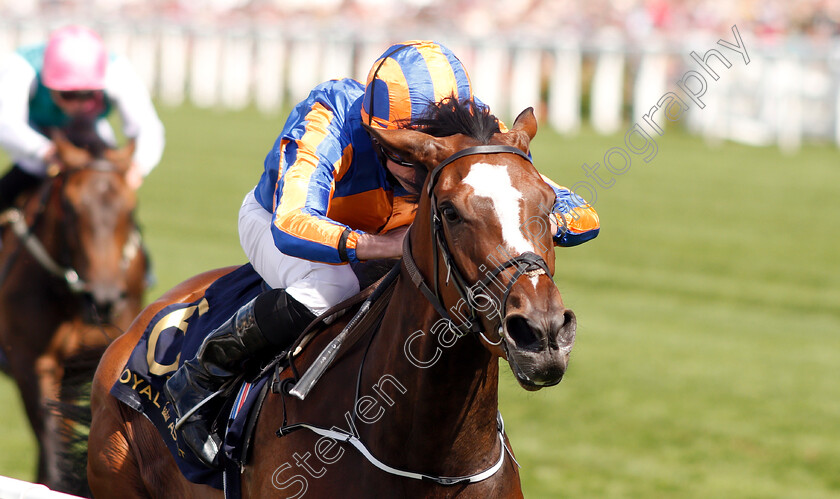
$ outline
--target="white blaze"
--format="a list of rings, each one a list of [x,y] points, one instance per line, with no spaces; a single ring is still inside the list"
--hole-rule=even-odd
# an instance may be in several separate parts
[[[518,255],[527,251],[534,251],[533,244],[525,237],[520,228],[522,223],[520,202],[523,196],[519,190],[513,187],[511,179],[506,166],[478,163],[471,166],[471,170],[463,181],[473,188],[476,196],[489,198],[493,206],[497,218],[501,226],[503,240],[506,247],[513,255]]]

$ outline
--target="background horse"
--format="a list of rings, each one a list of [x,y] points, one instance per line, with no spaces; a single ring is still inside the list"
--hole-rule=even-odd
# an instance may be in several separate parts
[[[498,357],[506,358],[518,382],[529,391],[559,383],[565,371],[575,334],[575,315],[565,308],[553,280],[554,256],[547,211],[554,205],[554,192],[541,179],[526,154],[537,125],[531,110],[522,113],[509,133],[499,133],[494,116],[457,104],[443,107],[424,133],[412,130],[370,131],[381,144],[408,161],[430,169],[395,282],[378,324],[362,329],[357,341],[348,341],[305,402],[289,395],[288,388],[296,383],[292,369],[286,369],[259,413],[250,457],[242,474],[244,496],[332,497],[522,497],[518,471],[498,414]],[[144,310],[127,333],[114,342],[103,357],[94,380],[91,402],[93,418],[89,443],[88,479],[94,494],[103,497],[207,497],[221,492],[184,480],[157,431],[146,418],[109,395],[128,358],[152,318],[168,304],[194,302],[214,280],[231,271],[230,267],[205,273],[176,286]],[[348,313],[312,339],[293,364],[303,373],[350,317]],[[527,224],[546,229],[527,236],[520,229]],[[379,465],[349,447],[362,445]]]
[[[109,149],[96,134],[92,124],[78,121],[53,136],[59,164],[52,167],[51,175],[14,211],[6,212],[2,249],[0,253],[0,343],[8,361],[7,369],[18,385],[27,415],[38,443],[39,455],[37,480],[55,489],[76,493],[85,493],[86,431],[84,419],[89,420],[87,393],[98,361],[108,344],[123,332],[142,308],[146,264],[133,214],[136,204],[135,193],[127,186],[124,176],[133,152],[133,142],[121,149]],[[80,432],[81,438],[72,439],[71,434]]]

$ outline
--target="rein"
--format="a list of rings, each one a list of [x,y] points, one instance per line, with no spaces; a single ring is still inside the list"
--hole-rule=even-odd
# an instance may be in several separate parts
[[[27,225],[22,214],[18,209],[13,208],[5,213],[1,223],[10,225],[14,233],[20,240],[28,251],[43,268],[55,276],[65,281],[71,291],[75,293],[79,293],[83,292],[88,288],[88,284],[80,278],[76,270],[71,267],[63,267],[54,260],[40,241],[31,231],[31,227]]]
[[[34,229],[44,212],[45,207],[53,191],[54,182],[50,182],[39,199],[38,214],[35,221],[32,225],[28,225],[22,212],[16,208],[10,208],[0,215],[0,225],[9,225],[14,233],[28,251],[42,267],[51,274],[65,282],[72,293],[81,294],[90,291],[90,286],[72,266],[62,266],[53,258],[43,244],[34,233]],[[140,233],[135,227],[130,234],[123,248],[121,266],[126,268],[137,254],[140,249],[141,241]],[[98,171],[109,171],[94,161],[90,169]],[[8,271],[13,261],[9,260],[8,266],[3,270]],[[3,272],[1,283],[6,278],[6,272]]]

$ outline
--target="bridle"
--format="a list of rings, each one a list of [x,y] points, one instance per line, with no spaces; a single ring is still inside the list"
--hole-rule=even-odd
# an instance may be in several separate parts
[[[535,276],[544,274],[551,275],[548,265],[543,258],[532,252],[526,252],[508,259],[490,271],[483,265],[478,269],[485,272],[485,277],[470,286],[455,262],[444,233],[442,218],[434,190],[439,176],[443,168],[461,158],[472,155],[501,154],[516,154],[531,163],[532,159],[518,148],[505,145],[481,145],[462,150],[450,156],[439,164],[430,172],[426,190],[430,203],[430,219],[431,235],[436,247],[433,252],[432,289],[427,285],[412,255],[410,239],[407,235],[404,240],[402,260],[414,284],[443,318],[449,321],[450,328],[460,337],[470,333],[480,335],[491,345],[503,344],[501,333],[504,321],[507,300],[511,290],[517,279],[523,275]],[[480,313],[475,305],[476,297],[482,295],[492,283],[501,288],[495,281],[501,273],[512,267],[515,271],[508,281],[499,304],[498,342],[490,342],[484,334],[480,319]],[[443,303],[443,299],[440,293],[439,272],[441,257],[447,271],[447,285],[451,276],[455,288],[466,305],[469,313],[463,321],[455,322]]]
[[[47,183],[40,193],[36,217],[32,224],[27,223],[23,214],[18,208],[12,208],[3,213],[0,219],[0,225],[9,225],[13,232],[18,238],[22,245],[45,270],[65,283],[71,293],[79,295],[87,294],[92,292],[92,286],[80,276],[79,272],[71,265],[64,265],[54,258],[35,234],[35,229],[44,216],[46,206],[55,190],[60,190],[59,182],[66,182],[69,176],[83,170],[108,171],[112,170],[108,163],[95,161],[88,166],[83,168],[65,169],[54,175],[54,180]],[[135,226],[126,241],[122,249],[120,267],[124,272],[141,249],[141,235]],[[15,258],[7,259],[7,263],[0,275],[0,283],[2,283]],[[66,198],[62,194],[61,199],[62,210],[73,213]]]
[[[141,236],[139,230],[132,220],[132,222],[128,236],[122,248],[120,255],[119,270],[122,278],[128,270],[131,263],[141,249]],[[66,169],[62,172],[64,176],[64,182],[68,182],[69,178],[77,173],[84,171],[92,171],[97,172],[110,173],[115,171],[113,165],[109,162],[101,159],[97,159],[86,166],[79,168]],[[78,214],[71,201],[66,196],[62,190],[60,200],[62,209],[69,220],[74,221]],[[71,285],[71,290],[83,293],[90,293],[93,287],[80,279],[79,290],[74,289]],[[65,239],[69,241],[73,239],[74,235],[71,231],[65,235]],[[70,229],[74,223],[65,223],[65,228]],[[73,267],[68,267],[71,272]],[[134,215],[128,215],[133,218]]]

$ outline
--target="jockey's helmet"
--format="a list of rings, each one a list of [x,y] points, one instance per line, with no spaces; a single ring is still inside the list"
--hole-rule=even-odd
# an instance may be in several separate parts
[[[86,27],[73,25],[60,28],[52,32],[46,47],[44,54],[42,77],[43,84],[48,88],[59,91],[102,90],[105,85],[105,76],[108,60],[108,55],[101,37],[97,33]]]
[[[398,128],[409,123],[422,115],[429,104],[437,102],[447,97],[454,96],[459,99],[467,99],[472,97],[472,90],[468,74],[462,63],[451,50],[434,41],[413,40],[392,45],[376,61],[368,74],[361,113],[364,123],[377,128]]]

